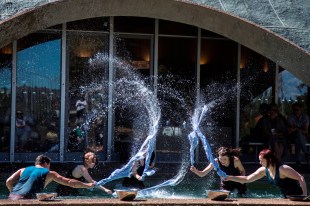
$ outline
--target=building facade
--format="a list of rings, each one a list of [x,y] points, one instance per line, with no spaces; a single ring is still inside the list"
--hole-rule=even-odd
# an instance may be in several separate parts
[[[298,101],[305,106],[304,111],[308,113],[309,95],[309,54],[304,50],[263,28],[222,12],[191,3],[175,1],[124,1],[93,1],[85,4],[85,1],[58,1],[43,4],[30,11],[5,19],[1,24],[0,76],[1,80],[1,135],[0,162],[32,161],[39,153],[47,153],[56,161],[79,161],[84,150],[96,151],[102,160],[113,161],[126,161],[137,149],[149,132],[149,118],[146,114],[147,108],[139,107],[139,101],[127,105],[116,99],[130,94],[124,92],[130,85],[114,84],[124,77],[117,69],[117,63],[128,65],[145,85],[158,99],[162,113],[157,134],[156,152],[159,161],[180,161],[187,148],[187,135],[191,131],[190,118],[194,109],[215,100],[215,104],[204,119],[201,128],[215,148],[222,145],[231,146],[239,146],[243,139],[250,136],[260,115],[259,108],[262,103],[277,103],[283,115],[291,113],[291,104]],[[204,160],[203,151],[199,150],[199,159]]]

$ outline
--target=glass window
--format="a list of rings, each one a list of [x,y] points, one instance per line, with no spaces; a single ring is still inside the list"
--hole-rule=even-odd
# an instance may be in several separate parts
[[[11,86],[12,64],[12,44],[10,44],[0,49],[0,153],[3,152],[9,152],[10,148],[10,140],[11,116],[10,118],[11,112]]]
[[[106,151],[105,147],[107,138],[106,132],[107,130],[106,107],[107,103],[108,91],[106,84],[108,76],[108,67],[109,63],[107,58],[109,54],[109,34],[90,32],[79,32],[69,31],[67,34],[67,57],[69,66],[68,89],[67,95],[68,119],[68,137],[66,141],[66,151],[71,152],[82,152],[87,149],[95,152]]]
[[[124,35],[118,35],[116,39],[115,48],[116,53],[116,57],[129,64],[145,77],[147,78],[150,76],[151,66],[150,61],[151,63],[151,37],[149,36],[143,36],[145,37],[140,36]]]
[[[237,59],[237,44],[234,42],[226,40],[216,40],[202,39],[201,44],[201,56],[200,60],[201,76],[201,80],[200,84],[202,89],[211,83],[216,82],[225,83],[231,76],[236,77]]]
[[[193,92],[195,87],[196,68],[197,48],[197,38],[181,38],[163,37],[159,37],[158,56],[158,68],[159,84],[165,84],[172,83],[168,85],[177,92],[183,95],[183,97],[188,97],[188,99],[195,100],[195,92]]]
[[[260,142],[264,141],[259,137],[259,131],[256,131],[255,128],[258,121],[262,116],[264,111],[267,104],[274,102],[275,67],[276,68],[275,63],[269,60],[265,57],[245,47],[241,47],[241,52],[240,66],[241,74],[240,72],[241,80],[240,107],[240,138],[241,140],[240,145],[243,146],[247,144],[247,142]],[[253,152],[252,148],[244,147],[242,152]]]
[[[98,17],[100,18],[95,18],[85,19],[67,23],[67,30],[74,30],[91,31],[109,31],[109,21],[110,21],[108,17]]]
[[[279,75],[278,92],[278,102],[280,110],[280,111],[283,115],[287,116],[293,112],[292,109],[292,104],[296,102],[300,102],[303,106],[303,112],[307,113],[308,109],[309,89],[308,85],[307,85],[288,71],[281,68],[280,71]]]
[[[15,152],[52,152],[59,153],[60,94],[60,78],[61,56],[61,32],[38,32],[18,40],[17,45],[18,49],[17,56],[17,77],[16,100],[16,128],[15,132],[16,136],[15,142],[16,144]]]
[[[197,37],[198,31],[197,27],[180,23],[176,22],[163,20],[159,20],[159,34],[172,35],[191,36]]]
[[[131,102],[120,103],[116,100],[115,119],[115,124],[114,151],[118,154],[121,161],[127,160],[137,149],[139,143],[147,137],[148,121],[148,117],[144,115],[148,113],[142,106],[143,106],[140,101],[134,108],[130,106]],[[148,83],[150,78],[151,65],[151,36],[136,36],[126,34],[128,35],[118,35],[115,45],[115,56],[123,62],[132,66],[134,70],[142,80]],[[116,81],[123,77],[121,72],[116,69]],[[118,91],[119,86],[116,90],[116,96],[123,91]],[[131,77],[124,77],[129,79]],[[128,94],[124,94],[123,97]],[[132,98],[130,95],[128,98]]]
[[[161,108],[161,121],[158,133],[156,146],[157,152],[162,152],[162,155],[168,155],[166,157],[169,162],[172,157],[171,161],[178,161],[181,154],[180,153],[184,144],[180,143],[180,138],[186,138],[187,132],[183,130],[185,124],[190,125],[190,111],[195,103],[196,92],[195,92],[197,48],[197,38],[162,37],[159,37],[158,56],[158,88],[157,93]]]
[[[117,32],[132,33],[136,33],[153,34],[154,32],[154,30],[155,20],[151,18],[131,17],[114,17],[114,31]]]
[[[228,146],[232,145],[233,135],[232,131],[234,127],[236,100],[236,81],[237,59],[237,45],[234,41],[222,40],[202,39],[201,44],[200,71],[200,86],[201,94],[200,98],[203,103],[207,104],[214,101],[215,103],[213,107],[209,109],[201,124],[202,130],[208,139],[209,143],[215,145],[214,148],[225,145]],[[205,155],[205,152],[202,148],[200,151]]]

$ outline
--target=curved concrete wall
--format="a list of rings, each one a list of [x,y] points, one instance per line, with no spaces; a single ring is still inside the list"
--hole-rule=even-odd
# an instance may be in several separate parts
[[[156,18],[184,23],[196,26],[219,34],[235,41],[267,57],[288,70],[307,84],[310,85],[310,73],[306,70],[310,69],[310,54],[296,45],[288,41],[276,34],[242,19],[211,8],[193,4],[187,2],[176,0],[79,0],[63,0],[44,5],[19,14],[0,23],[0,48],[3,46],[28,34],[44,28],[70,21],[103,16],[132,16]]]

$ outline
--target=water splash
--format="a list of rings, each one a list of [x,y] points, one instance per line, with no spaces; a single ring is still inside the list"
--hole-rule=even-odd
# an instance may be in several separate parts
[[[192,124],[193,130],[188,136],[188,138],[190,142],[190,155],[191,165],[195,165],[195,158],[194,153],[199,143],[199,138],[201,141],[204,149],[208,160],[213,164],[214,169],[220,177],[226,178],[226,173],[224,172],[220,169],[218,164],[214,159],[210,145],[207,140],[207,139],[199,129],[199,125],[208,109],[212,107],[215,103],[216,102],[212,102],[207,105],[205,105],[201,108],[196,108],[194,112],[194,114],[192,118]]]
[[[110,108],[115,105],[119,105],[119,107],[138,107],[147,111],[149,130],[148,136],[141,146],[138,152],[130,159],[126,165],[119,169],[117,169],[108,177],[97,182],[95,186],[103,185],[114,180],[130,176],[134,162],[141,159],[146,155],[146,159],[145,164],[146,166],[142,176],[142,181],[147,176],[153,175],[156,172],[147,168],[149,164],[151,155],[154,149],[159,122],[161,115],[161,110],[156,96],[152,93],[141,79],[141,76],[137,75],[129,65],[122,61],[114,58],[113,65],[117,68],[116,73],[117,79],[114,83],[109,85],[110,86],[114,87],[115,93],[113,105],[109,105]],[[190,162],[182,160],[181,168],[174,177],[160,184],[139,191],[139,195],[146,194],[156,189],[167,186],[175,186],[182,181],[187,171]],[[178,92],[163,85],[158,85],[158,91],[163,91],[169,98],[173,98],[180,103],[180,105],[184,106],[184,100]],[[95,58],[91,60],[91,64],[104,66],[105,65],[104,61],[111,61],[106,54],[97,54]],[[161,106],[163,106],[163,102],[161,102]],[[141,109],[139,115],[141,115]]]
[[[149,165],[151,155],[154,150],[159,121],[161,116],[160,104],[155,96],[146,85],[144,81],[142,81],[140,76],[135,74],[132,67],[117,58],[113,59],[113,64],[116,69],[115,71],[117,78],[113,83],[107,86],[114,88],[115,94],[113,104],[106,107],[115,109],[115,105],[119,105],[121,107],[127,107],[131,106],[145,109],[147,112],[149,132],[147,137],[136,154],[131,157],[127,164],[121,168],[116,170],[108,177],[97,182],[95,186],[103,185],[114,180],[126,177],[130,177],[131,171],[135,161],[146,158],[145,164],[146,166],[142,176],[143,181],[146,176],[154,175],[155,171],[149,170],[147,166]],[[144,189],[139,192],[140,195],[146,194],[153,190],[167,186],[176,186],[183,180],[187,172],[189,164],[194,164],[193,150],[198,146],[198,137],[202,141],[209,160],[214,166],[220,176],[225,177],[226,174],[220,170],[212,155],[210,146],[205,137],[199,129],[199,125],[208,109],[216,103],[212,102],[202,108],[203,109],[196,109],[193,117],[192,118],[193,132],[188,136],[191,144],[191,161],[182,160],[181,168],[174,177],[162,183],[149,188]],[[177,91],[172,89],[166,91],[168,87],[159,85],[158,91],[163,91],[168,94],[169,98],[175,98],[180,103],[185,112],[187,108],[183,108],[186,104],[185,101]],[[104,54],[97,54],[94,58],[90,60],[92,67],[101,66],[105,66],[110,59]],[[94,112],[93,114],[95,117],[98,112]]]
[[[108,107],[119,104],[123,106],[127,106],[143,107],[147,112],[149,124],[149,131],[147,137],[141,146],[139,150],[128,162],[125,166],[112,172],[110,176],[97,182],[96,186],[104,185],[108,182],[118,179],[126,177],[130,177],[131,171],[135,161],[145,158],[145,164],[146,166],[143,172],[142,179],[144,180],[145,176],[153,175],[155,171],[147,169],[150,162],[151,156],[155,146],[159,120],[161,115],[160,107],[158,106],[158,102],[156,96],[149,90],[145,84],[133,70],[129,65],[120,60],[115,58],[113,60],[113,64],[117,70],[115,70],[119,73],[115,74],[119,77],[112,85],[108,85],[115,88],[115,96],[114,100],[113,105],[108,105]],[[94,66],[105,65],[107,61],[111,61],[106,54],[98,54],[89,62]]]

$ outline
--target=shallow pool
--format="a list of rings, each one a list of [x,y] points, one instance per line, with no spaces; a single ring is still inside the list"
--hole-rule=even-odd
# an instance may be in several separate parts
[[[193,198],[206,198],[208,190],[219,190],[219,182],[218,178],[214,178],[211,176],[203,178],[193,178],[185,177],[181,183],[176,186],[163,187],[159,189],[151,191],[145,195],[139,197],[148,198],[174,198],[178,199]],[[256,182],[247,184],[248,190],[247,197],[251,198],[255,197],[264,198],[278,198],[282,197],[281,194],[277,188],[268,184],[267,180],[261,180]],[[112,195],[109,195],[105,193],[98,189],[80,189],[80,193],[84,196],[77,196],[57,197],[63,199],[83,199],[91,197],[94,198],[116,198]],[[9,193],[5,185],[5,179],[1,179],[0,184],[0,199],[6,199]],[[158,184],[166,180],[164,179],[160,179],[150,178],[145,181],[146,187],[150,187]],[[121,187],[121,180],[117,180],[104,185],[109,189],[113,190]],[[57,183],[52,182],[43,192],[55,192]],[[238,197],[236,192],[231,192],[231,197]]]

